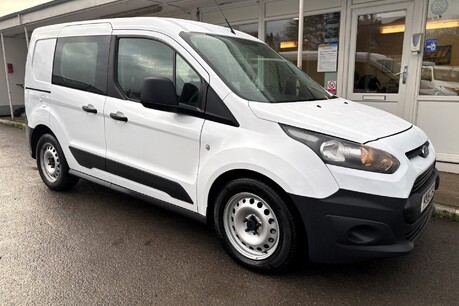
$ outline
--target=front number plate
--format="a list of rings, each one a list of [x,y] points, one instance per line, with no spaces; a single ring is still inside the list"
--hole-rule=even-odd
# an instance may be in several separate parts
[[[421,209],[421,213],[422,213],[431,201],[434,196],[435,192],[435,183],[428,188],[428,189],[426,193],[422,196]]]

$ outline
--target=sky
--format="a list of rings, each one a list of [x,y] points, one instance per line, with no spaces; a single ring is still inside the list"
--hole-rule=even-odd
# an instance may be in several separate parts
[[[0,0],[0,16],[2,16],[15,12],[31,7],[45,3],[50,1],[52,0]]]

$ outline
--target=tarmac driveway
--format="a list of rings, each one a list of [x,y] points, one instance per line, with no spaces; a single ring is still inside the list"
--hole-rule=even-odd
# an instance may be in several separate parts
[[[459,224],[436,219],[432,221],[411,255],[350,265],[334,265],[306,264],[283,275],[271,276],[260,275],[247,270],[234,263],[222,250],[213,231],[205,225],[82,180],[71,192],[61,193],[49,191],[40,180],[34,160],[29,157],[23,130],[0,125],[0,305],[47,304],[70,304],[77,305],[100,304],[180,304],[185,305],[208,304],[258,305],[291,304],[359,304],[363,305],[396,304],[450,305],[457,303],[459,280]]]

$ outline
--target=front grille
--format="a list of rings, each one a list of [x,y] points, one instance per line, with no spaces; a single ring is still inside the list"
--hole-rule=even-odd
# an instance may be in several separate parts
[[[412,189],[411,193],[414,193],[420,189],[427,181],[430,177],[431,175],[434,171],[435,167],[435,163],[434,162],[431,166],[420,175],[418,177],[415,181]]]
[[[412,242],[416,240],[421,234],[432,214],[433,213],[432,208],[433,203],[430,203],[421,216],[416,222],[411,225],[410,224],[409,231],[404,235],[407,240]]]
[[[405,154],[408,158],[409,159],[411,159],[417,156],[422,156],[422,147],[426,145],[429,146],[429,142],[427,140],[427,142],[416,148],[410,151]]]

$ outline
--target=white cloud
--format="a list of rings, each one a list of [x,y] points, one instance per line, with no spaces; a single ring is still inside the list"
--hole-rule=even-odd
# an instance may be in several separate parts
[[[42,4],[53,0],[1,0],[0,5],[0,16],[2,16],[22,10],[28,8]]]

